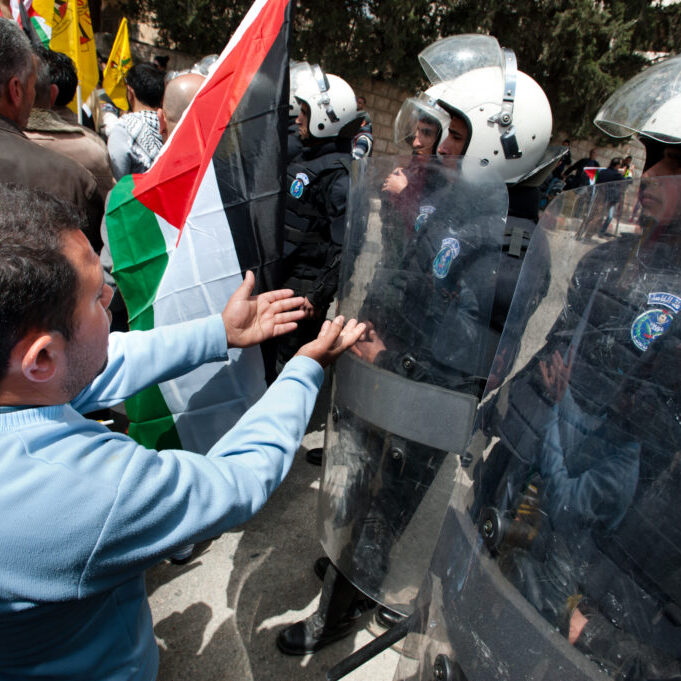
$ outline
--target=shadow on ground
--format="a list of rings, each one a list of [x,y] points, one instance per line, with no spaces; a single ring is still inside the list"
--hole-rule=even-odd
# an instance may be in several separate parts
[[[159,681],[307,681],[324,679],[326,670],[371,638],[366,631],[338,642],[312,656],[298,657],[285,656],[276,648],[276,636],[281,629],[314,611],[321,584],[313,571],[313,562],[321,553],[316,525],[317,495],[321,469],[306,463],[304,455],[307,448],[321,446],[330,397],[328,380],[319,398],[308,432],[288,477],[262,510],[245,525],[235,528],[216,540],[199,545],[191,562],[183,567],[164,562],[148,572],[147,585],[160,652]],[[371,671],[359,670],[347,678],[386,681],[393,678],[398,655],[389,650],[386,663],[381,663]]]

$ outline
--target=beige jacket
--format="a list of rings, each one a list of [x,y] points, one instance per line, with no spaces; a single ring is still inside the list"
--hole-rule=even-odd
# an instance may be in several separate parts
[[[0,182],[13,183],[48,192],[74,203],[82,209],[87,219],[86,234],[98,253],[101,247],[100,225],[103,213],[103,203],[94,176],[82,165],[69,158],[37,144],[30,140],[12,121],[0,116]],[[0,210],[12,209],[0,205]]]
[[[24,131],[27,137],[40,145],[70,158],[80,163],[88,169],[95,177],[101,198],[105,199],[108,192],[113,186],[114,180],[105,143],[97,134],[81,125],[67,123],[54,111],[35,107],[31,112],[28,123]]]

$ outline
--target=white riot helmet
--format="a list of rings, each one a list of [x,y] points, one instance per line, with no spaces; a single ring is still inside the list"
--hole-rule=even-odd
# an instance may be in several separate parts
[[[212,70],[213,64],[218,61],[220,55],[216,54],[210,54],[201,59],[200,61],[195,63],[190,71],[190,72],[205,76],[209,76]]]
[[[311,65],[310,70],[313,78],[301,77],[300,83],[294,94],[296,99],[307,104],[310,109],[310,119],[308,125],[310,136],[318,139],[335,137],[347,131],[348,124],[359,119],[355,94],[350,85],[341,78],[331,74],[327,74],[317,65]],[[347,135],[351,137],[357,132],[359,125],[353,127]]]
[[[595,125],[608,135],[617,138],[624,138],[636,134],[640,135],[648,150],[646,157],[646,169],[657,160],[651,147],[673,144],[681,144],[681,55],[677,55],[646,69],[628,81],[612,94],[599,111],[594,120]]]
[[[492,166],[507,183],[516,183],[525,180],[554,161],[563,151],[547,150],[552,130],[552,116],[549,102],[541,87],[528,75],[518,70],[515,55],[511,49],[502,49],[493,36],[469,34],[443,38],[421,52],[419,60],[432,85],[425,93],[450,115],[462,118],[468,129],[469,137],[463,153],[481,160],[481,164]],[[448,133],[445,126],[443,136]]]

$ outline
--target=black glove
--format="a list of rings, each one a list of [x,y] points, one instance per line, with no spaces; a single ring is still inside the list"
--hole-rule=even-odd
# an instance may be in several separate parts
[[[653,647],[643,644],[632,635],[617,628],[594,608],[587,600],[580,604],[580,610],[587,619],[587,623],[576,642],[575,646],[618,681],[681,681],[681,666],[678,660]]]
[[[543,560],[526,549],[514,548],[500,558],[499,565],[503,573],[533,606],[554,626],[562,633],[567,636],[571,614],[581,599],[578,586],[576,566],[568,549],[560,537],[554,534],[547,540],[545,556]]]

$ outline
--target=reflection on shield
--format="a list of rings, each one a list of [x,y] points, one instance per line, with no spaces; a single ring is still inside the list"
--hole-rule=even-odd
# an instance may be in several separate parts
[[[357,345],[362,357],[347,353],[336,365],[333,390],[333,403],[326,433],[324,467],[319,512],[322,543],[331,560],[350,581],[373,598],[407,615],[413,608],[413,600],[424,575],[450,495],[459,455],[464,451],[495,348],[489,326],[507,205],[506,186],[476,160],[457,159],[451,168],[422,157],[382,157],[356,167],[352,180],[339,295],[340,313],[369,323],[368,338]],[[390,182],[398,176],[399,188]]]
[[[538,233],[549,247],[552,281],[537,308],[529,308],[519,294],[514,298],[497,356],[504,355],[506,369],[484,393],[428,573],[417,600],[418,624],[409,636],[416,659],[401,658],[396,679],[484,680],[492,679],[572,680],[613,678],[631,680],[681,678],[681,360],[681,177],[618,183],[620,214],[611,237],[600,232],[612,194],[605,185],[562,194],[543,216]],[[533,236],[518,285],[521,291],[544,267],[544,256]]]

